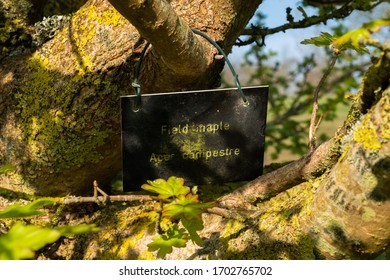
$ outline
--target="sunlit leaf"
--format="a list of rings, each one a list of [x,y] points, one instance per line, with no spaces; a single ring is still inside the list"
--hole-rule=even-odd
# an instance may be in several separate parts
[[[189,234],[192,241],[194,241],[197,245],[202,246],[203,246],[203,241],[200,237],[197,232],[198,231],[202,230],[204,228],[203,221],[200,217],[199,219],[191,219],[189,220],[185,219],[181,219],[181,221],[183,225],[187,230]]]
[[[45,213],[36,209],[38,209],[45,206],[52,205],[56,202],[56,200],[52,198],[43,198],[36,200],[26,205],[13,205],[0,212],[0,218],[22,218],[32,216],[41,215]]]
[[[332,46],[340,50],[351,49],[356,51],[360,54],[369,52],[367,48],[363,46],[369,38],[370,39],[371,34],[370,33],[367,29],[363,28],[360,28],[346,33],[333,41]]]
[[[84,224],[72,226],[65,226],[51,229],[34,225],[25,225],[19,222],[12,226],[10,230],[5,234],[0,236],[0,259],[14,260],[23,259],[30,259],[34,257],[36,251],[56,241],[62,236],[95,232],[99,229],[94,225],[88,225]]]
[[[385,18],[387,19],[377,19],[367,23],[363,24],[363,28],[369,29],[368,30],[372,33],[379,32],[382,27],[390,25],[390,18]]]
[[[193,194],[189,194],[186,196],[181,196],[172,202],[168,204],[163,207],[163,216],[172,219],[180,219],[183,225],[187,230],[190,236],[191,240],[195,242],[197,245],[202,246],[203,242],[197,232],[198,231],[203,229],[203,225],[202,214],[204,209],[209,208],[214,206],[214,203],[199,203],[198,196]]]
[[[172,219],[177,218],[184,218],[189,220],[192,219],[198,219],[201,215],[204,209],[209,208],[214,206],[214,204],[210,202],[208,203],[199,203],[198,196],[193,194],[189,194],[183,197],[183,195],[179,197],[172,202],[163,206],[163,215]]]
[[[332,35],[328,33],[324,32],[319,36],[308,39],[301,42],[303,44],[313,44],[316,46],[327,46],[332,47],[341,51],[349,49],[353,50],[361,54],[370,52],[365,46],[371,39],[371,34],[380,30],[384,26],[390,25],[390,19],[378,19],[367,23],[363,24],[363,26],[354,30],[348,32],[338,37]]]
[[[0,236],[0,259],[16,260],[17,259],[29,259],[34,257],[35,251],[40,249],[46,245],[55,242],[61,235],[60,231],[55,229],[43,228],[33,225],[24,225],[21,223],[16,223],[8,232],[8,233]]]
[[[148,181],[148,184],[141,185],[143,189],[149,191],[159,194],[158,198],[165,199],[172,197],[175,197],[188,194],[190,192],[190,188],[186,186],[184,186],[184,179],[171,176],[167,181],[163,179],[157,179],[153,181]]]
[[[188,240],[188,236],[185,233],[184,229],[178,229],[177,225],[176,225],[168,231],[167,235],[160,235],[154,238],[152,242],[148,245],[149,251],[158,251],[156,255],[160,258],[164,258],[167,254],[169,254],[173,251],[173,247],[185,247]]]
[[[200,246],[204,243],[196,231],[203,230],[203,225],[202,214],[206,208],[214,207],[214,203],[200,203],[198,198],[196,187],[190,194],[190,189],[184,185],[184,181],[182,178],[170,177],[167,181],[160,179],[152,181],[148,181],[149,184],[142,185],[142,188],[146,190],[158,193],[160,198],[174,198],[171,202],[163,206],[162,217],[160,225],[162,229],[167,230],[167,234],[155,237],[152,242],[148,245],[150,251],[158,251],[157,255],[161,258],[172,252],[173,247],[184,247],[189,239],[190,239],[198,245]],[[179,220],[184,227],[184,229],[178,229]]]
[[[320,36],[315,37],[308,39],[303,40],[301,43],[304,44],[313,44],[316,46],[322,47],[329,46],[332,44],[335,39],[335,37],[330,34],[326,32],[322,32]]]

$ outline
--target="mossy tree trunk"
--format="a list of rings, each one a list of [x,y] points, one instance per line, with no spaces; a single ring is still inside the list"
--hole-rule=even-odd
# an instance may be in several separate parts
[[[86,194],[95,179],[104,185],[120,170],[120,149],[119,96],[130,93],[134,66],[147,39],[154,46],[146,55],[141,77],[143,92],[153,92],[209,88],[215,85],[223,65],[210,45],[190,31],[191,26],[207,33],[228,51],[261,1],[144,1],[90,0],[72,17],[66,27],[41,47],[2,60],[0,72],[0,164],[10,163],[18,167],[14,172],[0,175],[0,185],[16,191],[30,191],[42,195]],[[368,71],[345,124],[331,140],[298,161],[266,175],[218,199],[218,206],[204,214],[205,228],[201,235],[206,240],[204,248],[192,246],[175,250],[168,258],[240,258],[244,259],[273,258],[373,258],[390,245],[390,183],[389,179],[390,137],[389,115],[390,111],[390,51],[387,45],[382,56]],[[143,205],[129,207],[112,205],[91,215],[90,221],[97,223],[105,230],[79,241],[82,252],[72,256],[76,258],[154,258],[153,254],[146,251],[146,245],[155,233],[158,216],[153,210],[159,202],[149,202]],[[201,188],[200,193],[206,196],[207,190]]]
[[[146,55],[140,79],[144,93],[161,92],[211,88],[217,84],[224,63],[216,55],[216,50],[206,41],[198,37],[190,31],[189,27],[200,29],[216,40],[229,52],[238,35],[252,16],[261,1],[240,2],[236,1],[177,1],[169,3],[165,1],[129,1],[136,5],[131,14],[126,12],[126,17],[143,18],[145,26],[143,36],[105,0],[91,0],[78,10],[68,23],[54,38],[35,50],[28,50],[19,55],[6,58],[1,61],[0,76],[0,164],[13,164],[18,168],[14,174],[1,176],[0,184],[16,190],[29,190],[40,195],[86,194],[91,188],[93,180],[98,180],[103,187],[121,170],[119,96],[132,93],[131,83],[136,62],[145,43],[144,37],[154,45]],[[123,2],[113,0],[114,4]]]
[[[364,258],[371,258],[389,246],[390,240],[390,126],[390,88],[388,87],[383,93],[382,97],[378,103],[368,111],[350,135],[350,141],[345,143],[344,151],[336,164],[320,182],[312,203],[310,207],[311,211],[306,223],[309,235],[316,243],[316,249],[319,255],[324,258],[334,258],[338,259],[349,258],[355,259]]]

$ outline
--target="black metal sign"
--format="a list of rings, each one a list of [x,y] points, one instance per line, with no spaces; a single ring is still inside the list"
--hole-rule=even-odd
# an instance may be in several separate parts
[[[124,191],[139,190],[141,185],[147,181],[159,178],[166,179],[171,176],[184,177],[186,185],[219,183],[250,180],[262,174],[268,92],[268,86],[242,88],[249,103],[247,107],[243,105],[243,101],[236,89],[223,89],[199,91],[155,94],[146,94],[141,96],[141,104],[137,104],[137,96],[121,96],[122,130],[123,182]],[[133,109],[140,105],[139,110]]]

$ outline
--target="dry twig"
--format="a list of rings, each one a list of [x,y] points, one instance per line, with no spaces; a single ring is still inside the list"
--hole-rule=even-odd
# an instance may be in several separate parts
[[[337,60],[339,53],[339,52],[336,48],[334,51],[334,56],[333,56],[327,69],[321,78],[314,92],[313,99],[313,108],[310,122],[309,133],[309,152],[313,152],[316,149],[315,134],[321,119],[317,122],[318,101],[319,93],[325,82],[328,77],[333,69]]]

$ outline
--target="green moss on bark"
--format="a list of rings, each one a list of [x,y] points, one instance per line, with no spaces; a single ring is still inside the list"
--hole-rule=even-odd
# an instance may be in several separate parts
[[[88,72],[83,75],[74,76],[64,85],[56,73],[48,69],[46,60],[41,61],[37,57],[33,57],[28,63],[32,75],[15,96],[18,100],[17,111],[24,134],[24,139],[19,139],[26,142],[29,159],[35,163],[30,168],[40,170],[44,168],[49,168],[50,172],[59,172],[63,169],[73,166],[80,166],[86,163],[97,162],[100,158],[98,147],[102,145],[110,133],[109,129],[103,127],[99,122],[87,119],[95,116],[81,114],[91,109],[87,103],[78,103],[75,96],[89,87],[97,87],[102,83],[96,75]],[[92,98],[98,93],[92,91],[83,99]],[[55,163],[56,167],[50,168]]]

